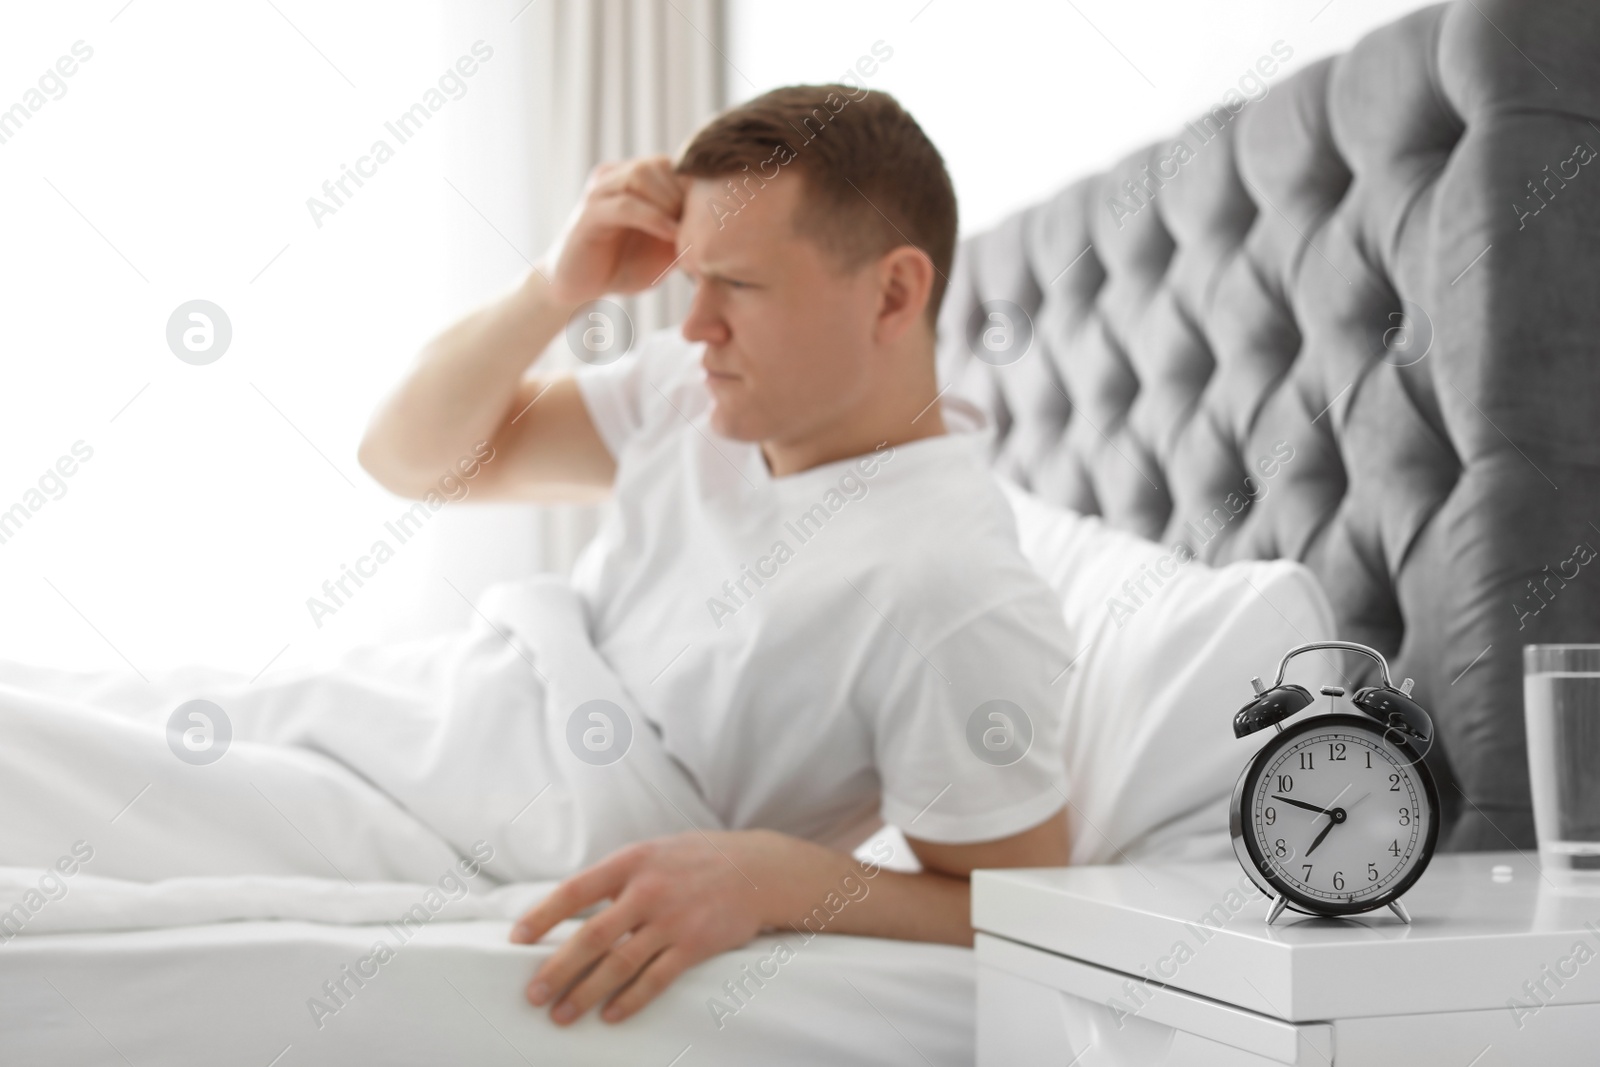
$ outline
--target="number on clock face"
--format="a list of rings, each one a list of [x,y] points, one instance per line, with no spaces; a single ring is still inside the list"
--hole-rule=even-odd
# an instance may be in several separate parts
[[[1259,854],[1278,876],[1306,896],[1336,903],[1356,902],[1382,895],[1419,860],[1429,817],[1424,790],[1407,756],[1373,735],[1330,727],[1305,733],[1263,765],[1252,792],[1252,822]]]

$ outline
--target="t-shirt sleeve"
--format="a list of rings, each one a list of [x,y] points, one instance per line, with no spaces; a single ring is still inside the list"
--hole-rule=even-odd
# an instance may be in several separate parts
[[[875,744],[882,787],[881,817],[910,837],[953,845],[992,840],[1017,834],[1044,821],[1067,803],[1068,787],[1064,754],[1065,712],[1064,686],[1058,683],[1067,662],[1068,639],[1060,608],[1044,587],[977,614],[937,643],[900,660],[878,712]]]
[[[619,459],[624,449],[661,409],[673,402],[683,403],[678,397],[694,367],[694,348],[683,341],[676,327],[657,331],[646,336],[635,351],[609,364],[583,366],[574,371],[574,378],[596,430],[614,459]]]

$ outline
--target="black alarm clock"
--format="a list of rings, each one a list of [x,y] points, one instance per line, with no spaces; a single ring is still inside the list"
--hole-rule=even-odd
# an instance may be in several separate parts
[[[1235,854],[1254,883],[1274,901],[1266,922],[1273,923],[1286,908],[1317,916],[1349,916],[1388,906],[1403,923],[1411,920],[1399,898],[1418,880],[1432,858],[1438,836],[1439,802],[1435,782],[1423,759],[1434,733],[1430,716],[1411,698],[1412,679],[1393,687],[1385,659],[1372,648],[1351,642],[1333,641],[1300,645],[1284,655],[1271,688],[1264,688],[1259,677],[1251,680],[1256,696],[1233,717],[1234,733],[1239,739],[1270,726],[1276,731],[1244,769],[1233,791],[1229,823]],[[1281,723],[1313,704],[1315,697],[1302,686],[1283,683],[1288,664],[1296,656],[1319,649],[1339,649],[1366,655],[1379,664],[1382,684],[1359,689],[1349,701],[1359,714],[1333,712],[1312,716],[1285,730]],[[1322,686],[1321,693],[1335,699],[1346,695],[1342,686]]]

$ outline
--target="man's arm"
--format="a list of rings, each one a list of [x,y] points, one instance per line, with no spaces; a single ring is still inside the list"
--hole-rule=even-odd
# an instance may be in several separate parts
[[[528,986],[527,997],[536,1007],[552,1003],[552,1020],[564,1025],[606,1000],[602,1018],[615,1023],[636,1012],[691,966],[718,953],[740,947],[765,930],[806,930],[971,945],[969,873],[981,867],[1065,866],[1069,856],[1064,812],[1009,838],[962,846],[910,840],[924,871],[912,874],[883,870],[826,847],[768,830],[690,833],[633,844],[564,882],[513,927],[513,942],[536,942],[559,922],[605,899],[612,902],[591,918],[540,968]]]
[[[479,498],[567,499],[581,494],[583,487],[607,487],[614,471],[613,460],[591,423],[572,379],[550,381],[523,377],[531,362],[562,329],[573,308],[556,299],[549,284],[536,270],[515,290],[455,324],[425,347],[410,375],[382,405],[369,426],[358,453],[361,464],[378,482],[399,495],[418,497],[434,486],[442,472],[484,440],[494,449],[473,482]]]
[[[573,310],[609,292],[628,293],[647,288],[672,263],[683,192],[664,156],[598,167],[561,239],[515,290],[457,322],[425,347],[410,375],[378,409],[357,453],[362,466],[383,486],[403,496],[421,496],[484,440],[494,449],[473,483],[479,499],[589,499],[610,486],[616,466],[590,418],[575,383],[568,378],[546,380],[524,377],[533,361],[564,328]]]

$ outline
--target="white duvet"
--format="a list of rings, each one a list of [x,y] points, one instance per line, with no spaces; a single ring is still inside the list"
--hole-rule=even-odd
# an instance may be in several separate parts
[[[0,939],[43,932],[121,929],[252,918],[360,922],[395,920],[418,901],[416,887],[450,883],[440,894],[462,918],[508,918],[537,894],[522,884],[561,878],[633,839],[719,825],[590,644],[582,601],[559,580],[538,579],[498,586],[485,597],[476,623],[461,635],[357,651],[332,671],[305,671],[260,683],[205,668],[187,668],[145,683],[113,674],[83,675],[0,662],[0,811]],[[175,706],[199,697],[223,709],[233,738],[221,757],[208,764],[187,763],[170,748],[166,723]],[[623,754],[606,764],[584,745],[610,739]],[[603,709],[606,719],[571,721],[579,707]]]

